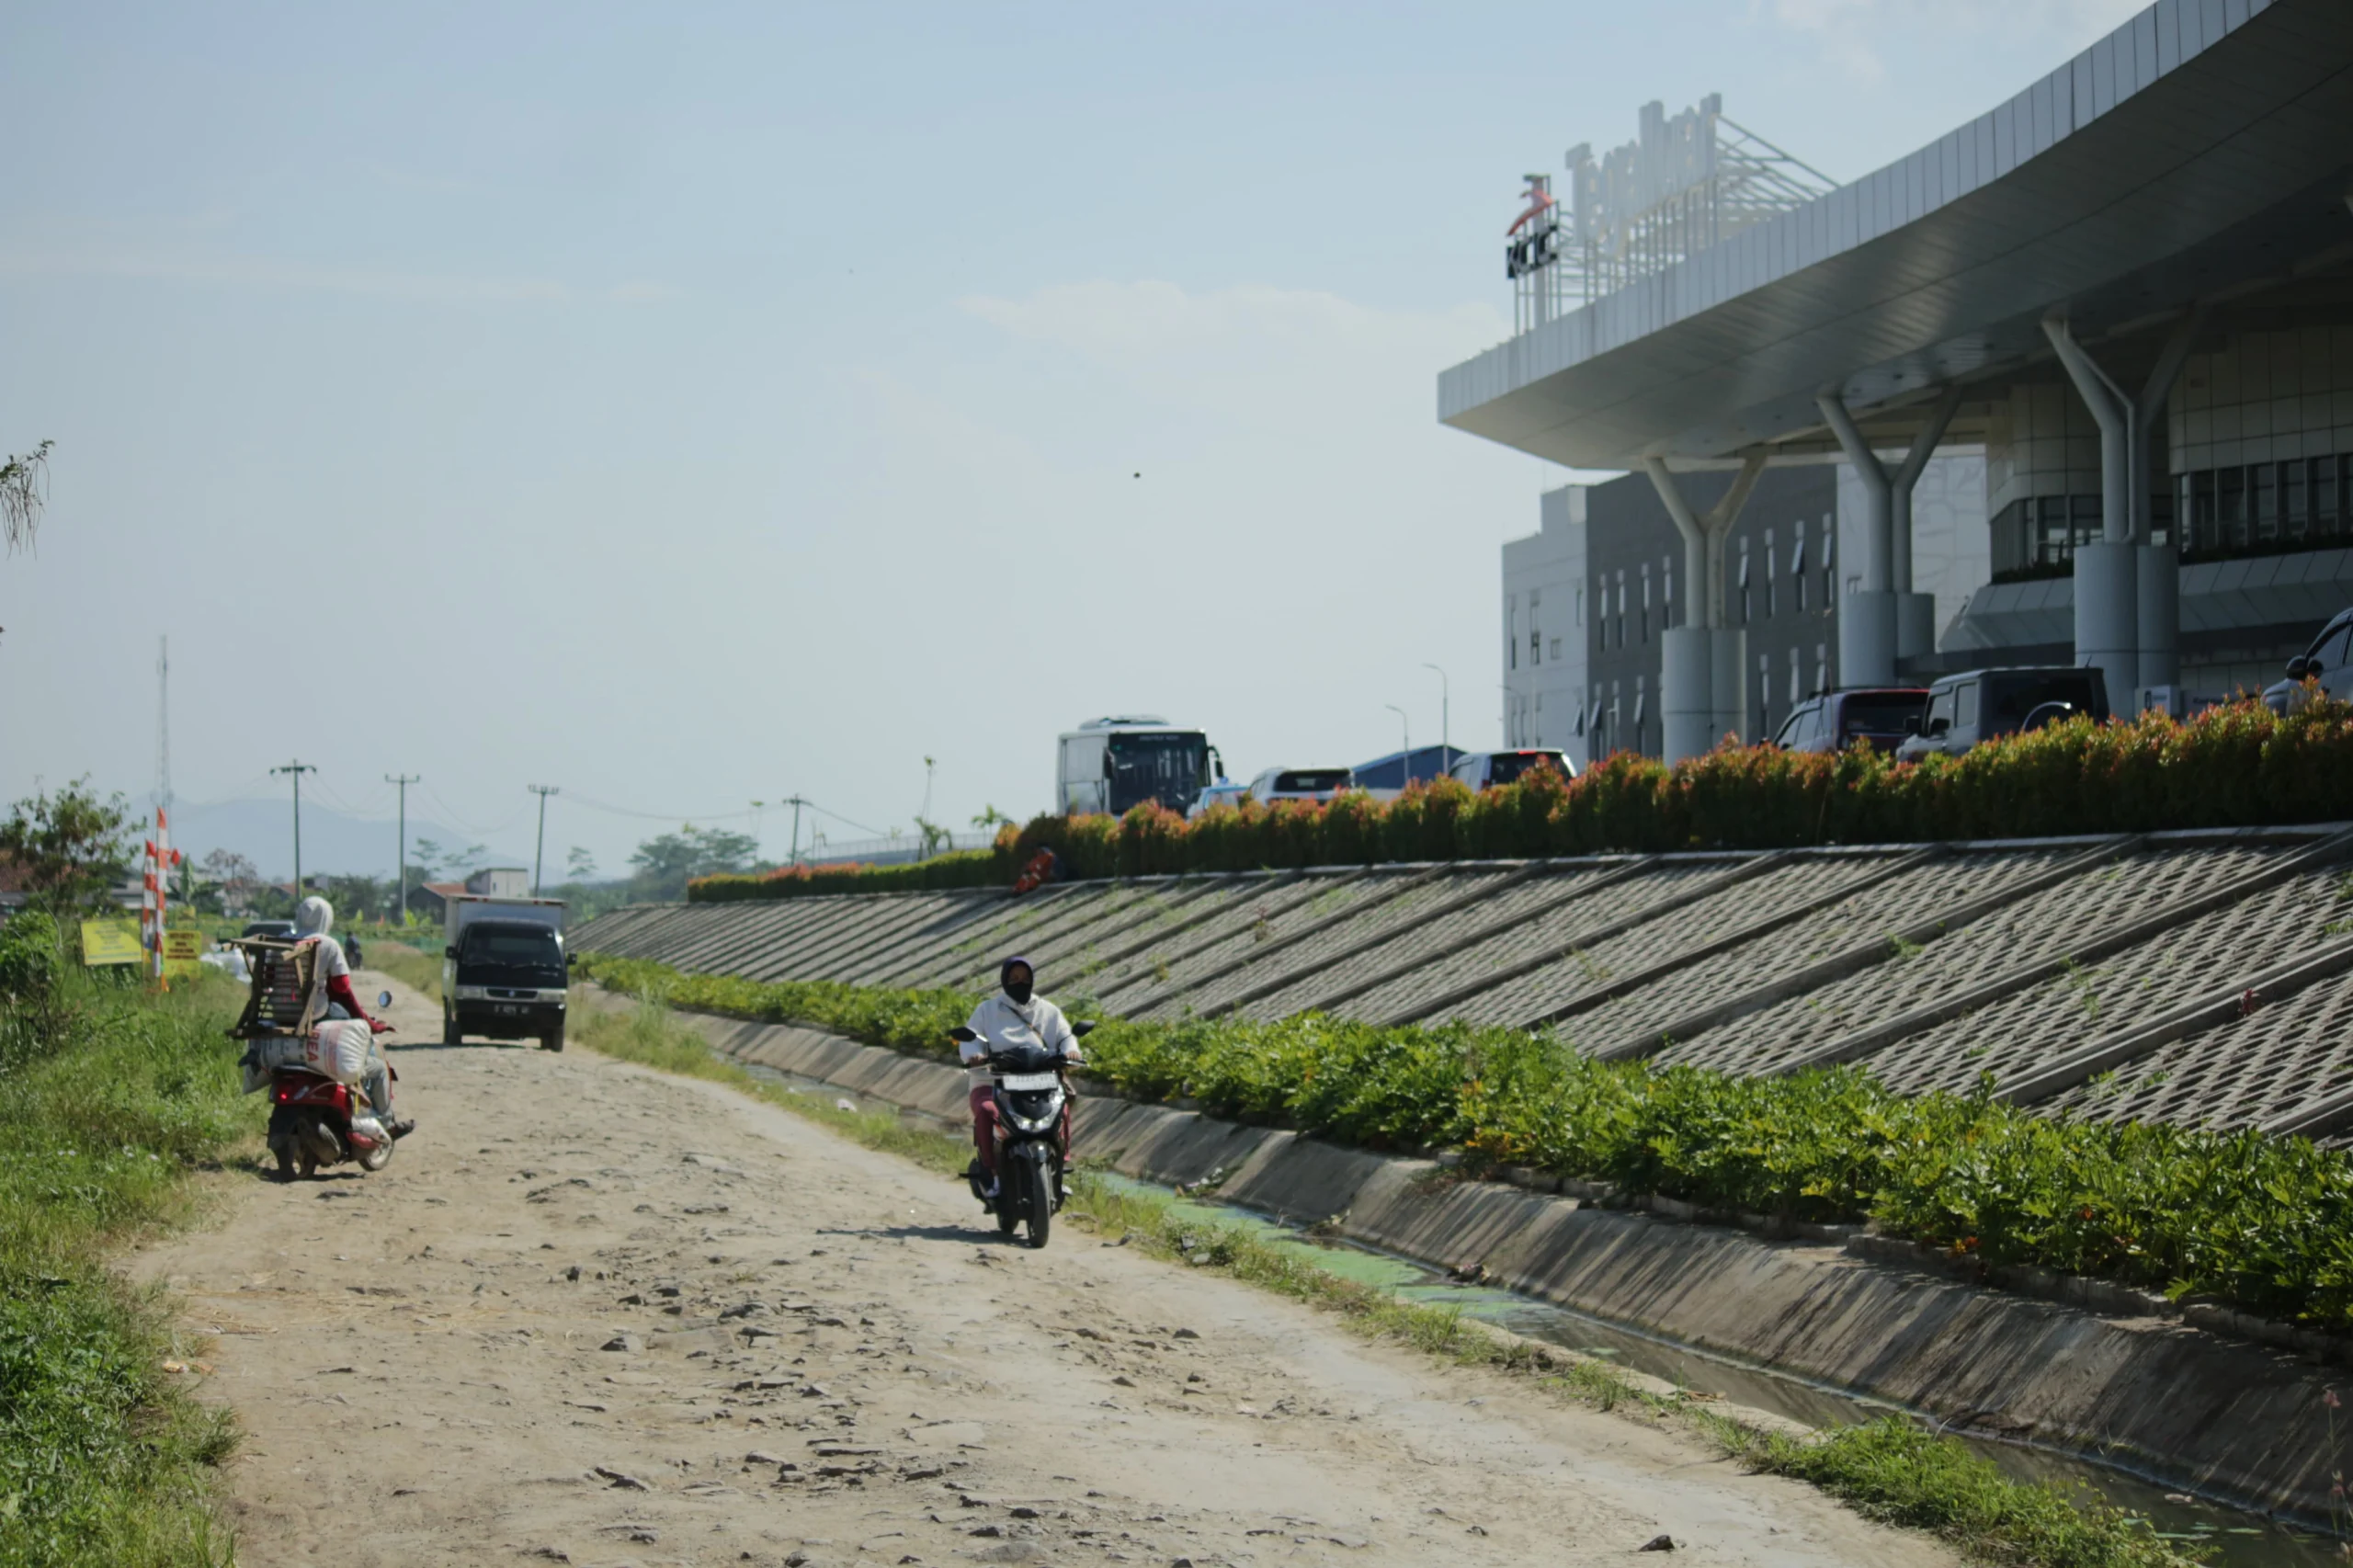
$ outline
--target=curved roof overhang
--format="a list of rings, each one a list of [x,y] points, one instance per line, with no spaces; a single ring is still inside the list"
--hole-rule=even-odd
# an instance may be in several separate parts
[[[1656,454],[1681,467],[1708,465],[1760,444],[1793,459],[1830,449],[1814,400],[1824,390],[1896,415],[1866,426],[1874,439],[1896,438],[1910,422],[1895,411],[1953,381],[1994,381],[2050,355],[2040,321],[2063,309],[2085,340],[2130,336],[2200,301],[2225,301],[2353,262],[2353,4],[2345,0],[2163,0],[2017,97],[1911,156],[1440,374],[1441,422],[1574,468],[1625,469]],[[1947,442],[1982,440],[1986,405],[1964,403]]]

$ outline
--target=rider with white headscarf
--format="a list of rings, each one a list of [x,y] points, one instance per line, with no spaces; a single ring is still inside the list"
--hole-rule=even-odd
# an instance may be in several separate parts
[[[340,943],[330,935],[334,915],[333,908],[323,896],[305,897],[296,908],[296,945],[314,944],[312,993],[305,1006],[304,1028],[330,1019],[366,1019],[379,1034],[390,1027],[366,1014],[351,986],[350,967]],[[369,1069],[360,1085],[374,1111],[395,1139],[406,1136],[415,1123],[392,1119],[389,1067],[371,1044]]]

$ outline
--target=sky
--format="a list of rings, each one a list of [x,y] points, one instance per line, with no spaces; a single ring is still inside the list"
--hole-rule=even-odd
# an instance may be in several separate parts
[[[188,848],[235,802],[285,798],[273,764],[306,762],[305,800],[365,822],[392,818],[392,772],[423,774],[411,805],[509,859],[531,850],[535,784],[549,784],[548,859],[581,846],[613,872],[644,836],[690,822],[752,830],[780,858],[794,793],[835,840],[1050,804],[1056,734],[1096,713],[1149,711],[1205,729],[1233,771],[1360,762],[1411,740],[1499,744],[1499,542],[1534,530],[1539,493],[1579,476],[1436,424],[1437,373],[1509,335],[1500,246],[1526,173],[1633,138],[1639,104],[1723,93],[1726,114],[1843,182],[1901,156],[2019,90],[2139,8],[2121,0],[1656,0],[1643,4],[219,6],[25,3],[0,53],[0,142],[14,151],[0,218],[0,453],[56,442],[38,550],[0,560],[0,801],[82,777],[144,803],[157,779],[157,639],[171,640],[171,778]]]

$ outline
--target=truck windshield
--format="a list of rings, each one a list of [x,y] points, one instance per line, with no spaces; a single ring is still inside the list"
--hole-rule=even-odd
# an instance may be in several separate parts
[[[1146,733],[1113,733],[1108,741],[1108,812],[1118,815],[1144,801],[1157,800],[1164,807],[1182,812],[1188,810],[1209,780],[1209,744],[1200,732],[1165,732]]]
[[[564,971],[563,955],[553,932],[542,926],[476,926],[466,932],[460,949],[459,963],[466,971],[487,971],[519,978],[528,975],[544,981],[561,981]]]

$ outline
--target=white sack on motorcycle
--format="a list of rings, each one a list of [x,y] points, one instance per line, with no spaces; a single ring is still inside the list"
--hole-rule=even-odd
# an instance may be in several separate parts
[[[323,1023],[305,1039],[304,1064],[312,1071],[347,1085],[356,1085],[365,1074],[372,1041],[372,1028],[363,1020],[335,1020]]]

